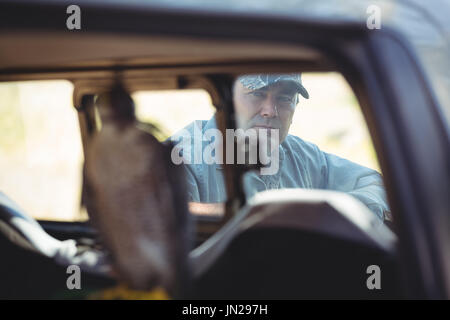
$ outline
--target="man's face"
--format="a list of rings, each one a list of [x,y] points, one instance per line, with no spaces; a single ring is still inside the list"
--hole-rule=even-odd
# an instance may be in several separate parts
[[[273,129],[279,129],[280,144],[284,140],[288,133],[292,120],[298,99],[298,95],[295,86],[290,81],[281,81],[271,85],[255,90],[249,89],[242,85],[241,81],[236,81],[234,88],[234,102],[237,119],[237,126],[245,130],[252,128],[259,130],[260,128]]]

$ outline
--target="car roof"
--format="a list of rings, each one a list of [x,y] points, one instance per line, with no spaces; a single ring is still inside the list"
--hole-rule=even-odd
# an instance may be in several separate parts
[[[398,33],[408,40],[433,86],[435,92],[442,106],[448,123],[450,123],[450,26],[447,15],[450,10],[450,2],[446,0],[423,1],[419,0],[351,0],[341,1],[319,0],[230,0],[226,1],[216,0],[79,0],[75,3],[82,8],[124,9],[130,12],[143,12],[155,10],[183,15],[192,14],[231,17],[269,19],[292,21],[303,21],[326,25],[350,25],[364,29],[370,12],[367,7],[374,5],[379,7],[381,15],[381,28]],[[3,52],[0,69],[8,68],[12,66],[26,66],[35,56],[38,61],[39,50],[46,47],[36,44],[33,55],[25,55],[21,60],[20,45],[18,50],[6,50],[19,41],[26,42],[19,38],[14,42],[16,35],[11,34],[9,40],[3,31],[8,30],[5,24],[6,28],[0,29],[3,45],[0,44],[0,52]],[[213,44],[218,49],[213,53],[204,51],[205,57],[193,52],[197,57],[197,61],[205,61],[207,55],[214,56],[216,60],[228,57],[233,58],[233,53],[218,44]],[[42,6],[71,5],[73,1],[61,0],[42,0],[37,2]],[[0,4],[9,3],[16,5],[25,4],[36,4],[37,1],[23,0],[0,0]],[[85,49],[86,60],[98,59],[93,48]],[[93,44],[99,40],[86,37],[90,30],[83,30],[84,42]],[[35,38],[35,42],[44,41],[51,41],[46,34]],[[55,42],[65,45],[64,41],[56,35]],[[196,59],[187,59],[184,63],[196,63]],[[59,59],[48,58],[56,66]],[[168,63],[163,59],[157,59],[155,63]],[[170,59],[182,60],[181,55]],[[68,55],[61,47],[61,55]],[[152,52],[149,48],[142,48],[143,51]],[[32,24],[27,31],[33,32]],[[32,50],[22,46],[24,51]],[[115,50],[108,49],[112,55]],[[59,54],[56,49],[53,56]],[[240,55],[234,59],[243,59]],[[187,46],[195,50],[195,46]],[[123,55],[130,54],[125,51]],[[91,51],[93,58],[89,57]],[[106,34],[101,36],[107,38]]]
[[[423,58],[425,63],[439,60],[439,69],[450,70],[450,68],[442,68],[442,62],[450,60],[437,57],[438,50],[444,58],[450,56],[450,26],[447,22],[447,12],[450,12],[450,3],[446,0],[439,0],[429,1],[425,4],[420,0],[351,0],[341,1],[319,0],[231,0],[225,1],[215,0],[95,0],[79,0],[76,4],[82,8],[92,7],[137,10],[147,11],[152,10],[160,10],[183,14],[219,14],[223,16],[236,16],[309,21],[325,24],[350,24],[364,26],[370,13],[367,8],[374,5],[380,8],[382,27],[392,29],[406,37]],[[38,1],[22,0],[1,0],[0,3],[28,4],[55,5],[70,5],[73,1],[61,0],[42,0]],[[83,30],[85,34],[90,30]]]

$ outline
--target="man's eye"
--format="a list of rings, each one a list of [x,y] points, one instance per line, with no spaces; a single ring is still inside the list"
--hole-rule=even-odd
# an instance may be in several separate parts
[[[263,97],[266,95],[262,92],[254,91],[250,93],[252,96],[259,97]]]
[[[284,102],[293,102],[293,98],[292,97],[284,96],[279,96],[278,99],[279,101]]]

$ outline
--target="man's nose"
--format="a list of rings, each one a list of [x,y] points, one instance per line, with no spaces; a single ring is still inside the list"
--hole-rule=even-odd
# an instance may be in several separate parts
[[[261,106],[260,115],[264,117],[270,118],[278,116],[278,112],[277,107],[273,101],[271,100],[273,99],[266,99]]]

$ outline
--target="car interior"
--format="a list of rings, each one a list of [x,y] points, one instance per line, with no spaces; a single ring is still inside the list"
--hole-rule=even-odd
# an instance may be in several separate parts
[[[209,299],[308,298],[395,298],[400,296],[395,258],[396,254],[396,237],[387,226],[381,223],[360,203],[345,194],[329,191],[294,190],[287,192],[283,190],[273,190],[264,192],[243,208],[218,231],[194,249],[190,254],[193,276],[193,291],[191,298]],[[8,257],[2,265],[3,275],[9,275],[2,280],[2,291],[4,296],[20,298],[54,297],[64,291],[65,267],[72,264],[78,264],[87,276],[84,280],[88,287],[97,288],[111,286],[115,280],[108,275],[109,265],[105,260],[104,253],[95,237],[95,233],[87,234],[88,227],[84,226],[84,232],[66,231],[72,241],[50,229],[46,231],[34,220],[3,194],[1,209],[2,252]],[[382,293],[367,290],[364,281],[366,274],[361,267],[374,264],[383,267],[385,284]],[[46,291],[42,291],[39,281],[45,281]],[[12,278],[8,271],[14,269]]]
[[[426,166],[426,159],[417,157],[407,140],[412,130],[403,119],[418,116],[432,123],[433,115],[425,109],[431,104],[426,82],[417,80],[420,69],[415,67],[414,58],[394,33],[370,35],[366,29],[354,23],[327,23],[310,20],[293,21],[274,17],[269,24],[263,17],[227,16],[193,13],[182,16],[162,10],[145,11],[129,10],[130,16],[118,9],[91,8],[88,32],[68,32],[57,20],[60,6],[32,6],[35,19],[26,14],[19,19],[0,19],[0,82],[40,80],[69,80],[73,85],[72,103],[77,112],[83,152],[87,150],[92,137],[100,128],[95,97],[120,82],[130,94],[143,90],[170,90],[203,89],[208,92],[217,115],[219,129],[236,128],[232,94],[233,81],[241,74],[307,72],[340,72],[349,84],[358,100],[378,157],[395,222],[380,223],[364,205],[346,194],[324,190],[269,190],[247,200],[241,177],[254,167],[244,165],[223,165],[227,197],[221,214],[195,214],[196,210],[209,212],[208,204],[190,205],[193,228],[189,257],[191,271],[190,288],[176,299],[283,299],[316,298],[397,299],[406,297],[443,296],[444,285],[436,263],[445,259],[438,255],[439,227],[434,234],[431,222],[420,216],[420,212],[441,212],[445,206],[430,195],[444,199],[445,187],[430,184],[439,177],[435,169],[445,167],[444,159],[437,128],[429,126],[415,134],[428,137],[434,143],[437,166]],[[67,290],[67,266],[77,264],[83,272],[83,291],[90,293],[115,286],[118,282],[100,234],[89,221],[66,222],[35,219],[7,194],[0,192],[0,299],[25,299],[80,298],[80,293]],[[383,274],[381,290],[367,290],[368,266],[379,266]],[[400,107],[420,103],[413,116]],[[412,89],[398,88],[394,83],[405,83],[408,78]],[[39,28],[30,28],[40,17],[47,17]],[[9,9],[18,13],[22,8],[18,5]],[[392,106],[397,106],[399,111],[391,116]],[[84,208],[85,196],[79,205]],[[404,128],[399,136],[397,128]]]
[[[396,260],[396,236],[387,224],[382,223],[363,205],[351,197],[342,193],[325,190],[305,190],[299,189],[273,190],[260,193],[250,201],[245,200],[239,175],[249,170],[244,165],[224,166],[232,185],[227,185],[229,198],[222,208],[224,215],[201,215],[193,213],[201,209],[208,211],[208,204],[197,203],[192,214],[195,226],[189,259],[192,273],[191,290],[181,298],[207,299],[310,298],[394,298],[401,296]],[[110,273],[112,267],[98,233],[89,222],[36,221],[9,198],[3,194],[1,199],[2,243],[2,252],[7,252],[8,263],[2,265],[2,274],[7,275],[13,266],[20,265],[24,270],[16,269],[15,277],[7,276],[2,287],[2,297],[12,298],[65,297],[66,266],[77,264],[87,276],[82,278],[87,287],[99,290],[113,285],[118,282]],[[146,88],[202,88],[207,90],[225,123],[233,125],[230,114],[234,111],[224,98],[231,76],[223,75],[185,75],[177,77],[148,78],[147,73],[132,78],[122,72],[122,80],[130,91]],[[83,146],[89,144],[90,137],[97,129],[95,95],[107,90],[112,83],[110,79],[74,81],[74,104],[78,110]],[[383,289],[376,291],[368,291],[366,285],[366,268],[371,265],[379,265],[383,270]],[[41,291],[39,283],[30,279],[39,279],[46,282],[46,292]],[[33,265],[32,273],[26,270],[26,266]],[[47,283],[48,276],[53,280]]]

